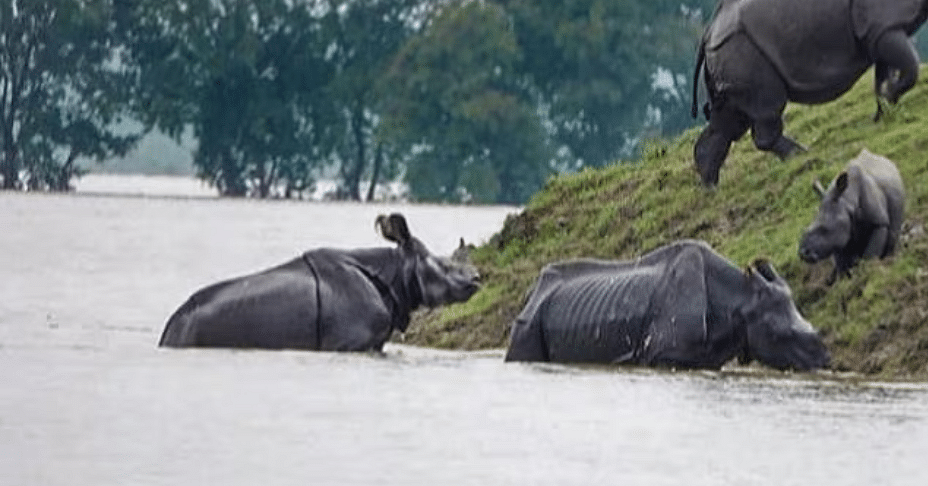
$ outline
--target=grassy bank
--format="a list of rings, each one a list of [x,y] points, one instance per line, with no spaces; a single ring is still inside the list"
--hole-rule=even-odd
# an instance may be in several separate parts
[[[871,74],[865,75],[852,91],[833,103],[817,106],[790,105],[786,114],[786,132],[810,150],[785,162],[754,149],[749,136],[736,143],[723,169],[719,189],[709,192],[702,187],[693,168],[692,145],[699,131],[693,130],[674,140],[650,143],[639,161],[553,178],[527,205],[523,213],[509,219],[493,240],[475,251],[474,258],[485,278],[485,288],[467,303],[418,316],[406,336],[407,342],[436,347],[475,349],[506,346],[510,324],[540,268],[547,263],[571,257],[631,258],[679,238],[702,238],[738,265],[745,266],[756,257],[768,257],[792,285],[799,309],[817,327],[823,330],[833,355],[835,368],[883,377],[928,379],[928,238],[925,227],[928,216],[928,68],[922,68],[920,82],[878,124],[871,121],[875,109]],[[797,258],[798,238],[817,210],[818,200],[810,185],[815,176],[827,184],[863,148],[888,157],[899,165],[907,190],[907,213],[901,242],[893,259],[867,262],[855,269],[851,277],[828,287],[825,283],[833,264],[829,261],[811,267]]]

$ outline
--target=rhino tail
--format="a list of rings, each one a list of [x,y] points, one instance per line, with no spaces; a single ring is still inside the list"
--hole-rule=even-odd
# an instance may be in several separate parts
[[[693,75],[692,101],[691,108],[691,115],[694,119],[698,117],[699,110],[698,107],[698,97],[700,73],[701,68],[705,60],[705,52],[706,40],[704,35],[698,47],[697,57]]]

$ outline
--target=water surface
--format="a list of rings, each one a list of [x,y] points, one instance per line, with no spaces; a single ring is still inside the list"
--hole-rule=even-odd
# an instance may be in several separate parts
[[[501,352],[457,353],[389,345],[384,355],[214,350],[166,350],[155,347],[166,318],[193,290],[213,281],[271,266],[314,246],[353,247],[385,244],[372,229],[378,213],[396,210],[406,213],[413,232],[437,253],[450,253],[461,236],[478,243],[496,231],[512,208],[300,203],[145,197],[58,196],[0,193],[0,432],[0,485],[306,485],[507,484],[788,485],[925,485],[924,453],[928,448],[928,390],[925,386],[742,371],[719,373],[674,373],[622,368],[505,364]]]

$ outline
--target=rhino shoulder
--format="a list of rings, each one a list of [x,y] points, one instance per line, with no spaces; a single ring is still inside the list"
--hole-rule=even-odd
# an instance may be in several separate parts
[[[911,36],[925,20],[928,10],[925,0],[852,0],[851,5],[851,21],[855,35],[868,49],[870,53],[874,52],[875,45],[881,35],[889,30],[902,29]]]
[[[705,41],[707,49],[715,49],[719,47],[723,44],[735,34],[742,30],[741,15],[742,0],[722,0],[718,5],[712,20],[705,33]]]

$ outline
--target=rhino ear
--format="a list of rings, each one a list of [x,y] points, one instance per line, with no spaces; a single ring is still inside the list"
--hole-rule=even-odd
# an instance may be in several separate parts
[[[411,234],[405,219],[400,213],[393,213],[388,216],[384,215],[379,215],[375,221],[375,226],[381,235],[386,239],[401,245],[405,244],[411,240]]]
[[[756,270],[758,274],[762,276],[766,281],[771,282],[775,282],[779,277],[772,265],[768,260],[764,259],[758,259],[754,261],[753,266]]]
[[[835,180],[834,190],[833,194],[833,198],[836,199],[840,197],[844,193],[848,186],[848,175],[846,171],[838,175],[838,176]]]
[[[757,287],[766,288],[776,283],[781,279],[774,269],[771,263],[765,259],[756,259],[750,266],[745,269],[745,276],[752,285]]]

